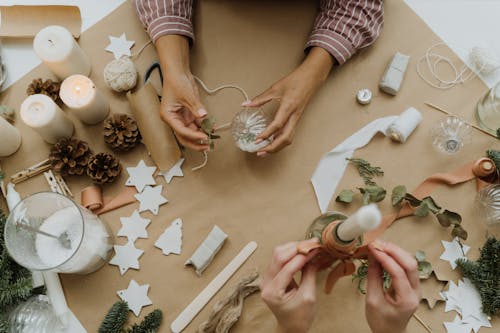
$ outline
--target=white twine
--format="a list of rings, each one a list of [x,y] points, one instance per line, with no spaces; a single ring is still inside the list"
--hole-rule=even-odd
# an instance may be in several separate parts
[[[119,59],[115,59],[108,63],[104,69],[103,73],[105,82],[108,87],[117,92],[122,92],[130,90],[136,86],[137,80],[137,71],[134,64],[128,57],[123,57]]]

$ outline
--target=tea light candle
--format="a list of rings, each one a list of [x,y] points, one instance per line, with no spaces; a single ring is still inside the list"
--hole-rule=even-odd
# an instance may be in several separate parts
[[[0,116],[0,156],[5,157],[11,155],[16,152],[19,148],[21,144],[21,136],[19,131],[12,125],[6,120]]]
[[[63,81],[60,91],[60,96],[63,101],[74,113],[82,122],[91,125],[96,124],[104,120],[107,116],[109,112],[109,103],[104,97],[96,88],[92,80],[82,75],[72,75]]]
[[[20,114],[22,121],[27,125],[32,128],[47,142],[53,144],[62,138],[68,138],[72,136],[74,129],[73,123],[55,103],[52,99],[45,95],[41,94],[36,94],[28,97],[21,105]]]
[[[73,74],[80,74],[89,75],[91,71],[91,65],[87,56],[77,43],[70,32],[65,28],[61,26],[48,26],[38,32],[34,39],[33,48],[37,55],[50,70],[61,80]]]
[[[376,204],[370,204],[359,209],[356,213],[352,215],[347,219],[338,225],[337,230],[336,230],[338,238],[343,241],[348,242],[354,240],[366,232],[374,229],[378,227],[382,219],[382,216]]]

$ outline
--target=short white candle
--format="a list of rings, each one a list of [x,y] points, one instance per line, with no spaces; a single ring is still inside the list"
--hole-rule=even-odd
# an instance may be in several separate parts
[[[16,152],[19,148],[21,144],[21,136],[19,131],[12,125],[6,120],[0,116],[0,156],[5,157],[11,155]]]
[[[61,285],[59,277],[57,273],[53,272],[43,272],[43,277],[47,291],[47,295],[53,308],[56,315],[59,318],[65,328],[67,326],[69,309],[66,300],[63,289]]]
[[[36,94],[28,97],[21,105],[20,114],[21,118],[25,124],[32,128],[47,142],[53,144],[62,138],[68,138],[72,136],[74,128],[73,124],[69,118],[65,114],[55,103],[50,97],[42,94]]]
[[[81,75],[72,75],[64,80],[61,86],[60,92],[60,96],[62,100],[82,122],[91,125],[96,124],[104,120],[107,116],[109,112],[109,103],[104,97],[96,88],[92,80],[85,76]]]
[[[374,229],[379,226],[382,219],[382,216],[376,204],[371,204],[361,208],[354,214],[340,224],[337,228],[337,236],[343,241],[348,242],[353,240],[357,238],[366,232]]]
[[[59,26],[48,26],[38,32],[34,39],[33,47],[37,55],[50,70],[61,80],[73,74],[80,74],[89,75],[91,70],[91,65],[87,56],[77,43],[70,32],[66,28]]]

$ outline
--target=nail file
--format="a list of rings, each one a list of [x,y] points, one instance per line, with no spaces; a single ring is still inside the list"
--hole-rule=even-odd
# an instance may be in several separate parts
[[[171,324],[171,332],[175,333],[179,333],[187,327],[187,326],[211,299],[254,252],[257,247],[257,243],[252,241],[245,246],[239,253],[203,290],[179,315]]]

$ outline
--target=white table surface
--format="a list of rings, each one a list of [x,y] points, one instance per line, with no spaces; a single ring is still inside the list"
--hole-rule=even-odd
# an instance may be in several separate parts
[[[475,46],[486,46],[492,50],[500,60],[500,40],[499,36],[500,26],[500,0],[405,0],[410,6],[433,30],[439,36],[467,63],[469,50]],[[37,66],[40,62],[32,49],[32,39],[4,39],[2,46],[2,54],[7,70],[8,77],[3,90]],[[80,6],[82,17],[82,26],[83,32],[93,25],[125,1],[124,0],[0,0],[0,5],[68,4]],[[500,69],[494,73],[487,76],[481,76],[487,85],[491,86],[500,80]]]

